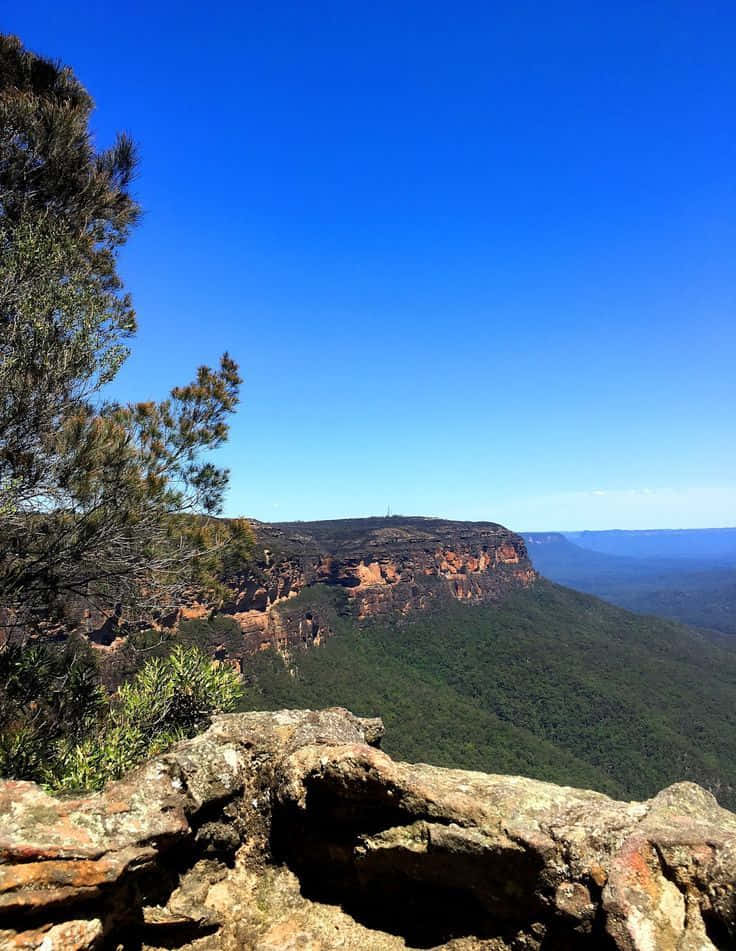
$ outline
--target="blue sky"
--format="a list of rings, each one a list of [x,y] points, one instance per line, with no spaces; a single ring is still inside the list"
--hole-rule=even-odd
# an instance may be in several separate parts
[[[698,2],[330,3],[29,3],[4,10],[3,29],[18,34],[31,49],[69,62],[96,99],[94,126],[101,146],[125,128],[139,141],[143,163],[136,186],[146,217],[122,254],[121,270],[136,302],[141,328],[131,357],[115,386],[118,397],[158,398],[227,348],[240,363],[246,383],[229,444],[218,457],[233,473],[226,511],[269,520],[398,513],[498,520],[520,530],[707,526],[736,524],[736,320],[736,7],[730,2]]]

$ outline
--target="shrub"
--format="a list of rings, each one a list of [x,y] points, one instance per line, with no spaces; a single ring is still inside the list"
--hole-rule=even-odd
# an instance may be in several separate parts
[[[145,664],[132,681],[121,686],[112,701],[111,716],[115,725],[136,727],[153,734],[177,732],[190,736],[205,727],[213,713],[232,710],[241,694],[239,675],[231,668],[213,663],[197,648],[187,648],[177,645],[167,658],[153,658]]]
[[[45,781],[56,759],[57,746],[63,740],[69,743],[78,742],[97,729],[108,707],[107,696],[100,683],[95,656],[86,643],[72,639],[64,646],[30,641],[10,641],[0,651],[0,776],[40,782]]]
[[[233,669],[213,663],[199,649],[176,646],[167,658],[151,658],[129,683],[123,684],[108,702],[89,665],[72,662],[66,675],[60,678],[45,652],[15,652],[6,659],[15,693],[21,693],[27,705],[23,715],[5,724],[0,737],[0,776],[44,782],[53,791],[78,791],[99,789],[147,758],[161,752],[180,739],[192,736],[207,726],[213,714],[233,710],[241,695],[240,677]],[[48,737],[33,719],[40,704],[34,690],[47,689],[52,677],[56,677],[54,713],[64,730]],[[21,674],[26,670],[30,678],[25,688]],[[34,664],[38,678],[29,687]],[[69,714],[66,720],[58,716],[64,710]]]

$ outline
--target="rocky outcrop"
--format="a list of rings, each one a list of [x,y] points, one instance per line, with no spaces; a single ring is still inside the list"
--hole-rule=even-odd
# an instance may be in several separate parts
[[[146,764],[100,794],[68,800],[54,799],[32,783],[0,782],[0,947],[67,951],[100,947],[275,951],[279,949],[395,949],[409,947],[468,949],[619,949],[623,951],[692,951],[736,946],[736,816],[718,807],[712,796],[693,784],[678,784],[643,803],[616,802],[603,795],[520,778],[396,763],[376,748],[381,724],[336,710],[240,714],[217,718],[207,732]]]
[[[222,579],[226,595],[216,612],[231,617],[239,627],[243,639],[226,647],[217,642],[201,645],[218,660],[227,659],[242,668],[243,657],[271,647],[287,654],[298,648],[317,646],[334,633],[334,603],[305,603],[296,596],[319,584],[345,595],[347,611],[357,620],[388,615],[395,621],[453,598],[467,603],[498,601],[516,587],[529,585],[536,578],[523,539],[497,523],[395,516],[391,517],[269,524],[251,520],[254,538],[253,558]],[[132,632],[153,628],[170,632],[185,621],[208,618],[215,609],[212,603],[204,603],[194,590],[182,604],[168,614],[134,622],[121,616],[120,605],[91,608],[85,598],[69,598],[64,607],[66,623],[44,627],[44,639],[66,641],[71,633],[85,637],[99,652],[107,680],[113,685],[118,675],[115,655]],[[0,613],[0,644],[6,626]]]
[[[254,566],[229,581],[235,593],[223,609],[237,620],[244,632],[246,652],[272,646],[282,649],[318,643],[331,633],[329,619],[312,608],[302,609],[288,605],[289,599],[316,583],[344,589],[358,619],[390,614],[399,617],[424,609],[446,597],[473,603],[498,600],[515,587],[529,584],[535,577],[523,539],[502,526],[487,522],[455,522],[441,519],[389,517],[273,524],[253,522],[258,557]]]

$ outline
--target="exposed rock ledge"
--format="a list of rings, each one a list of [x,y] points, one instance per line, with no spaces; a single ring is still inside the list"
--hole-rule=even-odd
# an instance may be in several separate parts
[[[396,763],[373,746],[381,737],[380,721],[361,720],[337,709],[315,713],[300,711],[220,716],[206,733],[149,762],[102,793],[75,800],[54,799],[30,782],[0,782],[0,947],[68,951],[91,948],[294,949],[394,949],[408,947],[467,949],[623,949],[641,951],[687,951],[736,947],[736,816],[718,807],[712,796],[693,784],[677,784],[644,803],[618,803],[602,795],[519,778]]]

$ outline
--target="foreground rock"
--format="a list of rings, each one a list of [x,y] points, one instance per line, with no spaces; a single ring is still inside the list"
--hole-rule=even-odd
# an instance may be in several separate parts
[[[688,951],[736,947],[736,818],[696,785],[678,783],[645,803],[618,803],[600,794],[517,778],[396,763],[373,746],[380,738],[380,722],[357,719],[343,710],[230,715],[218,718],[207,732],[148,763],[100,794],[72,800],[55,800],[32,783],[0,782],[0,947],[32,949],[150,948],[237,949],[394,949],[408,947],[467,949],[621,949],[625,951]]]

